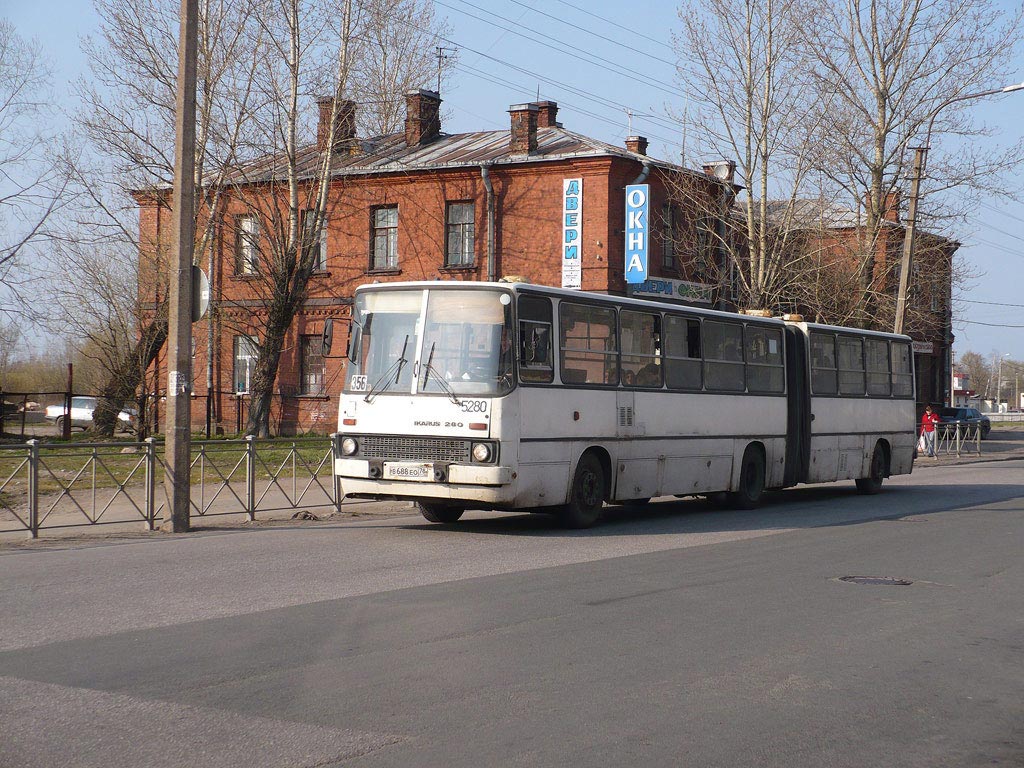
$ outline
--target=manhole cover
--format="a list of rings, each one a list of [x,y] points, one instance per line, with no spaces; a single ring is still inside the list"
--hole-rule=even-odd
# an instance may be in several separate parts
[[[908,580],[891,577],[848,576],[843,576],[838,579],[839,581],[862,585],[908,586],[914,582]]]

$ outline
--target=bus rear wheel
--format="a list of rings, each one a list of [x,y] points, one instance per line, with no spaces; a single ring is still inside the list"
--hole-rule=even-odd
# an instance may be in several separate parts
[[[728,496],[730,506],[740,509],[752,509],[760,505],[765,485],[765,458],[758,446],[751,445],[746,448],[742,461],[739,488]]]
[[[870,495],[878,493],[881,489],[886,473],[886,457],[884,447],[880,443],[875,446],[872,456],[870,468],[870,475],[865,478],[859,478],[855,480],[856,486],[859,493],[866,495]]]
[[[585,453],[578,463],[570,491],[569,501],[557,513],[558,520],[565,528],[581,529],[590,527],[596,523],[600,517],[606,492],[607,482],[602,464],[593,453]]]
[[[418,502],[417,506],[422,516],[430,522],[437,523],[453,523],[458,521],[464,513],[463,509],[446,505],[426,502]]]

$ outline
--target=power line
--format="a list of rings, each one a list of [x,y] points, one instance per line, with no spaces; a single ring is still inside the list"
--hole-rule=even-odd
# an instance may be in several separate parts
[[[566,90],[599,103],[606,107],[618,110],[631,109],[629,105],[612,101],[592,92],[581,89],[547,76],[532,71],[484,52],[459,43],[450,38],[435,32],[428,32],[434,39],[443,41],[482,58],[489,60],[532,78]],[[634,114],[643,114],[652,122],[659,122],[673,129],[677,126],[666,119],[634,110]],[[409,27],[419,30],[412,22],[396,17],[396,21]],[[672,145],[678,145],[678,141],[666,139],[662,137],[653,137]],[[515,88],[521,89],[520,85]]]
[[[1012,328],[1016,329],[1020,328],[1024,328],[1024,325],[1003,324],[974,321],[959,319],[954,319],[953,322],[958,323],[1000,328]]]
[[[662,80],[643,75],[635,70],[623,66],[606,58],[575,48],[570,48],[556,38],[525,26],[518,25],[553,44],[559,52],[578,58],[581,57],[595,66],[633,81],[650,87],[672,96],[679,97],[684,95],[675,86]],[[441,0],[435,0],[435,4],[465,15],[533,42],[541,42],[540,40],[516,29],[510,28],[464,10],[449,5]],[[513,25],[514,21],[499,14],[480,8],[465,0],[455,0]]]
[[[512,90],[532,95],[531,90],[521,85],[484,71],[460,64],[456,64],[455,67],[467,74],[477,77],[493,84],[507,87]],[[560,99],[559,105],[595,119],[621,128],[619,121],[612,119]],[[655,134],[650,134],[648,138],[664,142],[670,145],[677,145],[677,141]]]
[[[960,299],[956,299],[955,301],[966,303],[986,305],[1019,308],[1024,308],[1024,304],[1018,304],[994,302],[990,302],[974,300]]]
[[[565,0],[555,0],[563,5],[574,9],[584,14],[592,17],[615,27],[629,32],[674,52],[672,46],[665,42],[652,37],[636,29],[623,25],[619,22],[606,18]]]
[[[611,43],[627,50],[634,54],[638,54],[675,68],[676,62],[667,60],[654,55],[636,49],[619,41],[596,32],[535,8],[527,5],[519,0],[508,0],[511,2],[569,27],[583,32],[597,38]]]
[[[542,74],[528,70],[517,65],[475,50],[466,46],[462,46],[466,50],[502,65],[520,73],[564,89],[577,95],[594,100],[609,108],[613,108],[619,111],[632,108],[628,105],[613,101],[592,92],[576,87]],[[675,124],[665,119],[649,116],[652,122],[661,122],[667,124],[667,127],[676,128]],[[634,110],[635,115],[646,114]]]

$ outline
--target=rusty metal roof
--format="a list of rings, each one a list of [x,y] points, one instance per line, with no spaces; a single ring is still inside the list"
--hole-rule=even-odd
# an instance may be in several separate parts
[[[452,134],[441,133],[437,138],[423,145],[407,146],[404,131],[367,139],[355,139],[358,150],[350,154],[338,152],[333,159],[332,178],[360,175],[476,167],[482,164],[503,165],[558,161],[594,157],[615,157],[641,162],[670,171],[695,175],[703,179],[709,178],[703,173],[643,155],[558,127],[537,128],[537,150],[528,154],[514,154],[510,152],[510,130],[502,130]],[[271,157],[251,162],[228,175],[227,183],[252,183],[282,178],[287,170],[282,154]],[[322,157],[314,144],[299,150],[297,159],[300,176],[306,178],[316,177]]]

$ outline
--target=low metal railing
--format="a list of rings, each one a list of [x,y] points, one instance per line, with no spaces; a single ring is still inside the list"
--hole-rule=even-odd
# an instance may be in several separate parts
[[[981,425],[959,424],[952,425],[939,425],[936,430],[936,453],[954,454],[959,457],[965,452],[975,453],[981,455]]]
[[[37,538],[40,530],[143,521],[152,530],[168,504],[162,485],[165,468],[158,442],[151,438],[141,443],[50,444],[32,440],[18,446],[0,446],[0,534],[23,530]],[[192,441],[190,513],[198,518],[242,513],[252,522],[260,512],[322,508],[340,511],[344,497],[333,467],[337,441],[333,438],[306,438],[287,441],[247,438],[240,440]]]

